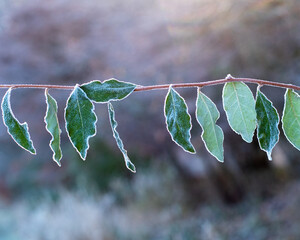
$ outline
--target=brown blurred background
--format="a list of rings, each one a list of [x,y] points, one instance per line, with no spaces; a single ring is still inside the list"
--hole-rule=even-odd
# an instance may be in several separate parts
[[[281,132],[281,137],[273,152],[273,161],[269,162],[264,152],[259,149],[256,138],[252,144],[247,144],[229,128],[222,105],[221,96],[222,86],[202,88],[217,105],[222,116],[218,122],[225,134],[225,163],[221,164],[208,154],[201,139],[201,130],[194,118],[196,89],[179,89],[180,94],[186,98],[193,120],[192,141],[197,150],[197,155],[187,154],[171,141],[164,124],[163,105],[166,90],[135,93],[125,100],[114,104],[119,125],[118,129],[130,156],[137,168],[137,174],[132,174],[126,170],[122,157],[113,140],[105,104],[97,104],[96,109],[98,117],[97,136],[91,139],[87,160],[82,162],[66,137],[63,119],[63,111],[69,91],[50,90],[51,94],[57,99],[62,131],[62,149],[64,155],[60,169],[52,159],[52,153],[49,147],[50,136],[45,129],[43,120],[46,108],[43,90],[17,89],[12,92],[12,109],[21,122],[27,121],[32,138],[38,153],[32,156],[17,146],[8,135],[4,124],[0,122],[0,240],[25,239],[72,239],[76,240],[149,239],[300,239],[300,175],[299,152],[288,143]],[[112,77],[142,85],[184,82],[197,82],[223,78],[229,73],[234,76],[258,78],[300,85],[300,2],[296,0],[224,0],[220,1],[200,0],[148,0],[74,1],[62,0],[41,1],[35,0],[0,0],[0,83],[81,84],[95,79],[104,80]],[[282,115],[284,90],[266,87],[261,90],[272,100],[280,115]],[[255,92],[255,85],[250,88]]]

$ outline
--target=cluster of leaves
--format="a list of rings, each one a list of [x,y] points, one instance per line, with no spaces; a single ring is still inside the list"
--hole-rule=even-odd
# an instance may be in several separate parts
[[[65,112],[66,131],[72,144],[82,159],[86,159],[90,138],[96,135],[96,127],[97,117],[94,110],[94,103],[106,103],[108,107],[109,118],[114,138],[124,158],[126,166],[130,171],[135,172],[135,166],[130,160],[117,130],[117,123],[112,102],[122,100],[131,94],[137,86],[131,83],[119,81],[115,79],[110,79],[102,82],[96,80],[82,85],[75,86],[67,101]],[[254,133],[257,126],[257,136],[260,148],[266,152],[271,161],[271,151],[279,140],[279,115],[272,103],[260,90],[259,85],[255,100],[251,91],[244,82],[227,82],[224,86],[222,98],[224,107],[230,127],[248,143],[252,141]],[[190,132],[192,127],[191,120],[185,100],[170,86],[165,101],[164,110],[167,128],[174,142],[188,152],[196,153],[195,149],[190,140],[191,136]],[[220,162],[224,162],[224,151],[223,147],[224,137],[223,131],[216,123],[220,115],[215,103],[198,89],[196,104],[196,118],[203,131],[201,137],[208,151]],[[285,95],[285,102],[282,120],[282,125],[285,136],[300,151],[300,96],[291,89],[287,89]],[[4,123],[9,133],[17,144],[32,154],[37,154],[30,137],[27,123],[21,124],[13,114],[10,103],[11,87],[3,97],[1,106]],[[53,159],[61,167],[62,152],[60,146],[60,139],[61,131],[57,115],[57,101],[45,89],[45,94],[47,109],[45,119],[46,129],[51,134],[52,138],[49,144],[53,152]]]
[[[237,134],[241,135],[242,139],[248,143],[252,142],[255,129],[257,128],[257,136],[260,148],[266,152],[269,160],[272,160],[271,153],[279,138],[279,116],[277,111],[270,100],[262,93],[259,85],[258,87],[255,100],[251,91],[245,83],[241,82],[229,82],[224,85],[222,97],[223,101],[223,106],[230,126]],[[222,129],[215,123],[219,118],[220,114],[215,104],[198,88],[196,104],[196,118],[203,130],[201,136],[207,150],[220,162],[224,162],[224,148],[223,150],[224,135]],[[196,153],[190,140],[191,118],[187,110],[187,106],[183,98],[170,86],[168,94],[165,103],[165,113],[168,129],[174,141],[186,151],[192,153]],[[300,150],[300,96],[291,89],[287,89],[285,95],[285,102],[282,120],[282,124],[284,133],[293,146]]]

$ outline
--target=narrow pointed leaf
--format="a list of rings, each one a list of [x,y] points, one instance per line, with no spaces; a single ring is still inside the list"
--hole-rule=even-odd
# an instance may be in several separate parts
[[[115,112],[113,107],[111,103],[109,101],[108,105],[108,109],[110,122],[113,133],[113,136],[115,139],[119,148],[123,155],[125,162],[126,166],[130,171],[135,172],[136,172],[136,169],[134,165],[130,160],[125,149],[122,141],[116,129],[118,125],[117,121],[115,119]]]
[[[121,100],[123,99],[133,92],[136,87],[134,84],[125,82],[119,81],[115,79],[110,79],[101,83],[101,82],[97,80],[89,82],[89,83],[81,85],[80,87],[87,95],[91,100],[100,103],[104,103],[110,101],[117,100]]]
[[[227,117],[230,126],[236,133],[240,134],[245,141],[249,143],[252,142],[253,136],[256,126],[256,120],[255,101],[253,95],[251,91],[245,83],[239,82],[230,82],[226,83],[223,89],[223,104]]]
[[[62,157],[62,154],[60,146],[61,141],[60,137],[61,131],[58,120],[57,115],[57,109],[58,109],[56,100],[49,94],[47,89],[46,88],[45,93],[47,107],[46,114],[44,120],[46,125],[46,129],[50,134],[52,138],[49,145],[53,152],[53,159],[60,167],[61,165],[60,161]]]
[[[71,142],[74,147],[80,155],[83,160],[85,160],[89,146],[89,138],[90,138],[96,135],[96,125],[97,119],[96,115],[94,111],[94,106],[90,99],[86,95],[84,91],[77,85],[76,86],[67,101],[67,104],[65,110],[66,129]]]
[[[282,125],[284,133],[286,137],[294,147],[300,150],[300,97],[297,93],[290,89],[287,89],[286,93],[285,94],[285,101],[283,114],[282,121]]]
[[[201,136],[203,140],[208,151],[221,162],[225,161],[224,160],[224,151],[223,147],[224,135],[222,130],[216,123],[220,116],[220,114],[215,104],[205,95],[198,88],[198,92],[196,104],[196,118],[201,127],[203,131]]]
[[[165,105],[164,109],[166,121],[167,128],[171,136],[173,141],[176,143],[186,151],[191,153],[195,153],[195,150],[190,140],[191,136],[190,133],[191,127],[192,129],[191,118],[187,110],[187,106],[183,98],[170,86],[168,93],[165,100]]]
[[[10,98],[12,89],[10,88],[5,94],[3,98],[1,106],[2,112],[3,121],[6,127],[8,132],[16,143],[21,147],[26,150],[32,154],[36,154],[36,151],[34,147],[28,131],[28,126],[26,122],[21,124],[15,117],[11,109]]]
[[[260,148],[266,152],[269,160],[272,160],[271,154],[272,150],[278,141],[279,139],[279,129],[278,131],[279,117],[277,111],[270,100],[259,90],[257,92],[255,110],[256,108],[257,120],[258,127],[257,130],[257,136]]]

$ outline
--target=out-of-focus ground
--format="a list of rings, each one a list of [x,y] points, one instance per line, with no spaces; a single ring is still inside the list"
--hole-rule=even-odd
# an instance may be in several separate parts
[[[130,156],[138,171],[135,175],[128,172],[111,135],[106,106],[97,103],[96,110],[99,118],[97,136],[91,139],[87,160],[83,162],[69,143],[64,128],[63,111],[69,92],[56,90],[49,91],[58,100],[59,114],[62,130],[62,148],[64,155],[61,169],[51,159],[52,153],[48,145],[50,137],[45,129],[43,120],[46,109],[43,90],[15,89],[12,93],[12,108],[19,120],[28,122],[31,135],[38,152],[36,156],[32,156],[20,148],[10,139],[2,122],[0,124],[0,239],[8,240],[15,239],[72,239],[76,240],[117,239],[300,239],[299,223],[300,183],[299,152],[286,141],[281,132],[280,142],[275,146],[272,163],[268,161],[264,152],[259,150],[256,139],[251,145],[246,143],[229,128],[222,106],[221,96],[222,86],[202,88],[204,92],[213,99],[220,111],[221,117],[218,122],[225,134],[225,163],[221,164],[208,154],[200,138],[201,130],[194,118],[196,89],[178,89],[185,98],[193,119],[192,141],[197,149],[198,155],[188,155],[172,142],[164,124],[163,104],[166,91],[153,91],[133,94],[125,100],[114,104],[119,125],[118,129]],[[79,84],[95,79],[104,80],[112,77],[142,85],[184,82],[195,82],[223,78],[230,72],[233,76],[259,78],[300,85],[300,2],[296,0],[225,0],[221,1],[199,0],[178,1],[174,0],[141,1],[137,0],[85,1],[52,0],[47,2],[35,0],[0,0],[0,83],[24,83]],[[262,91],[272,100],[280,115],[282,114],[284,90],[264,87]],[[256,86],[250,86],[254,94]]]

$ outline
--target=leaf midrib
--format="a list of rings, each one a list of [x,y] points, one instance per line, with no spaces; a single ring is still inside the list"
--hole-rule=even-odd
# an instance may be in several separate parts
[[[271,130],[270,118],[268,112],[266,110],[266,106],[264,102],[265,99],[263,99],[262,93],[259,93],[259,97],[261,100],[263,106],[263,110],[265,113],[268,120],[268,127],[270,132],[271,133],[272,129]],[[270,148],[271,141],[268,141],[268,148]],[[270,135],[271,138],[271,134],[270,134]]]
[[[244,115],[240,105],[240,101],[239,96],[237,92],[237,90],[234,82],[233,84],[234,91],[235,93],[237,98],[238,106],[239,109],[241,113],[243,121],[242,121],[244,125],[245,129],[247,133],[248,136],[248,134],[247,128]]]
[[[85,135],[86,135],[84,126],[83,125],[83,120],[81,111],[80,106],[79,100],[78,97],[78,91],[76,95],[76,100],[78,108],[80,118],[81,122],[82,131],[81,132],[81,133],[83,140]]]
[[[53,113],[54,111],[54,116],[56,121],[55,123],[56,127],[54,129],[52,134],[49,128],[47,128],[52,136],[52,138],[50,142],[50,144],[53,150],[54,150],[53,145],[54,145],[55,137],[54,133],[57,131],[58,131],[58,139],[55,140],[58,140],[58,149],[59,153],[54,152],[56,157],[56,154],[61,154],[61,150],[59,146],[60,146],[61,142],[60,135],[59,123],[57,115],[57,111],[58,107],[57,104],[54,99],[51,95],[47,93],[47,103],[49,107],[47,113],[46,121],[48,118],[47,125],[48,126],[50,115],[50,109],[52,108]],[[51,100],[53,104],[54,102],[54,105],[50,103]]]
[[[176,94],[172,88],[171,92],[172,90],[171,94],[171,98],[173,109],[175,115],[174,120],[175,118],[175,123],[178,130],[179,128],[179,131],[182,137],[183,135],[184,137],[183,130],[182,132],[181,128],[178,123],[177,118],[177,111],[176,111],[174,99],[173,94]]]

